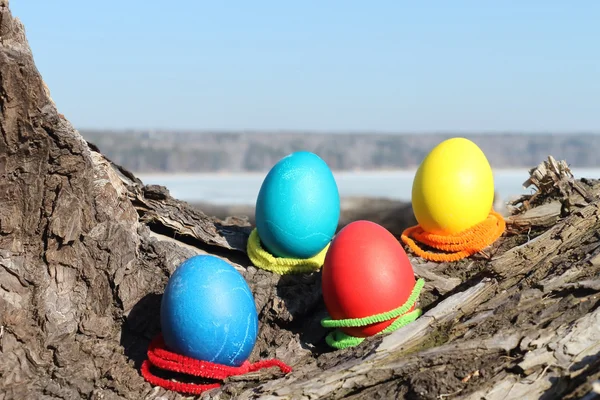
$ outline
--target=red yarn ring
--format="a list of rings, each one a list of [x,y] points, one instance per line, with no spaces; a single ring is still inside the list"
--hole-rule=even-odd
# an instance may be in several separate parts
[[[166,389],[182,393],[195,394],[199,394],[207,390],[220,387],[221,383],[199,384],[178,382],[158,377],[149,370],[151,366],[164,370],[200,377],[219,380],[223,380],[231,376],[237,376],[267,368],[273,367],[277,367],[285,374],[290,373],[293,369],[281,361],[276,359],[265,360],[252,364],[246,361],[238,367],[234,367],[198,360],[171,352],[167,350],[162,335],[158,334],[152,341],[149,346],[147,351],[148,359],[144,361],[141,367],[141,374],[147,381],[153,385],[162,387]]]

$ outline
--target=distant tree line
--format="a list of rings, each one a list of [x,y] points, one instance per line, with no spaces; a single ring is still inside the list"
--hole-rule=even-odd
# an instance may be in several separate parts
[[[306,150],[319,154],[334,170],[366,170],[415,168],[432,148],[444,139],[456,136],[466,137],[477,143],[485,153],[494,168],[510,168],[533,167],[551,154],[558,159],[564,159],[573,167],[599,167],[600,135],[590,134],[482,134],[478,135],[444,134],[325,134],[294,132],[268,133],[252,132],[182,132],[160,131],[106,131],[82,130],[84,138],[95,145],[114,162],[137,173],[178,172],[235,172],[267,170],[282,157],[294,151]]]

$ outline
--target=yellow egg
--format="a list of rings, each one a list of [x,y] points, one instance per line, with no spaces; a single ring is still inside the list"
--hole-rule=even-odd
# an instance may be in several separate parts
[[[476,144],[466,138],[453,138],[444,141],[437,145],[423,160],[417,171],[413,182],[412,193],[412,205],[415,216],[420,226],[427,232],[444,235],[458,233],[473,226],[486,219],[492,208],[494,196],[494,183],[492,171],[486,156]]]

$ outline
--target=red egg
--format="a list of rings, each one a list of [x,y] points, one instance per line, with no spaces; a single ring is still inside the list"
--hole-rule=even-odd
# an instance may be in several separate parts
[[[327,253],[322,271],[322,289],[324,301],[328,312],[332,319],[362,318],[391,311],[403,305],[408,299],[416,283],[412,266],[404,250],[398,240],[384,227],[369,221],[355,221],[343,228],[334,238]],[[346,334],[357,337],[365,337],[374,335],[389,326],[394,319],[361,327],[339,328]]]

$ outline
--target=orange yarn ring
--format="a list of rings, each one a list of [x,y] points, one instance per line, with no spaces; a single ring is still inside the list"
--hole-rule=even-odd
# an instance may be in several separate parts
[[[487,218],[480,223],[459,233],[450,235],[443,235],[433,234],[425,231],[418,225],[405,229],[401,236],[402,241],[417,255],[427,260],[439,262],[448,262],[461,260],[474,254],[480,251],[494,242],[500,237],[505,230],[506,226],[504,219],[500,214],[492,209]],[[419,242],[441,252],[434,252],[422,249],[416,242]]]

